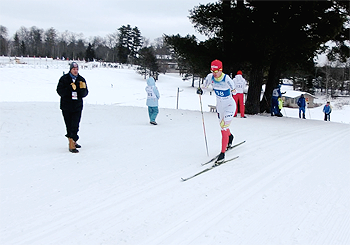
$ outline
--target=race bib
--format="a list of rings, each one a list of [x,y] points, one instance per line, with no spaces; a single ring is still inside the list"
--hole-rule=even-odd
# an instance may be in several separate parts
[[[226,97],[230,95],[230,90],[229,89],[227,90],[218,90],[214,89],[215,92],[218,97]]]
[[[147,87],[146,90],[148,99],[149,98],[156,98],[156,96],[154,92],[153,93],[153,88],[151,87]]]
[[[72,95],[72,100],[78,100],[78,96],[76,91],[75,93],[73,90]]]

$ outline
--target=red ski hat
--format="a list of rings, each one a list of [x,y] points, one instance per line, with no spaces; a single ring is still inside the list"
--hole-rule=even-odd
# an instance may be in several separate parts
[[[237,75],[242,75],[242,71],[240,69],[237,73]]]
[[[211,71],[213,71],[222,70],[222,62],[219,60],[215,60],[211,62]]]

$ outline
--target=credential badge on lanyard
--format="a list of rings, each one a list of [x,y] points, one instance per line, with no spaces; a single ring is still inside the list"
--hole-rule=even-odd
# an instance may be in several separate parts
[[[72,100],[78,100],[77,92],[76,91],[72,91]],[[75,79],[73,79],[73,83],[75,83]]]

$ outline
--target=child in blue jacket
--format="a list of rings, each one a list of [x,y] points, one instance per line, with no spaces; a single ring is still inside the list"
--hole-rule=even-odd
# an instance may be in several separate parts
[[[330,114],[332,111],[332,106],[331,108],[330,103],[329,100],[325,106],[324,105],[323,111],[325,115],[324,120],[326,121],[330,121]]]
[[[150,122],[152,125],[157,125],[156,121],[155,120],[159,112],[158,105],[158,101],[160,97],[160,95],[158,89],[155,84],[155,81],[153,77],[149,77],[147,81],[147,85],[145,89],[147,93],[147,98],[146,105],[148,106],[148,110],[149,114]]]

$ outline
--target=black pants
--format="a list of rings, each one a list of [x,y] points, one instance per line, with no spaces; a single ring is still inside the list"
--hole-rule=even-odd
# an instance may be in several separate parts
[[[325,112],[325,115],[324,120],[326,121],[330,121],[330,114],[326,114]]]
[[[67,133],[65,136],[68,138],[72,138],[75,142],[76,141],[80,138],[79,137],[77,134],[79,130],[79,125],[81,117],[82,111],[77,111],[73,112],[67,111],[62,110],[62,112],[64,119],[66,127]]]

